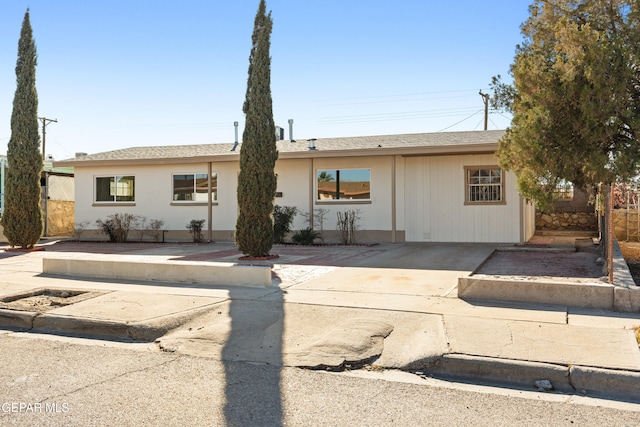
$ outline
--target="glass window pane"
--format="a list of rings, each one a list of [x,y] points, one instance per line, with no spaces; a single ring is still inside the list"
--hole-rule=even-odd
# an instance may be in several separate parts
[[[178,175],[173,175],[173,200],[178,201],[193,200],[194,184],[194,175],[190,174],[182,174]]]
[[[337,175],[336,170],[317,170],[317,176],[318,200],[331,200],[339,198],[336,193],[337,185],[336,179]]]
[[[370,169],[356,169],[352,170],[339,170],[339,199],[364,200],[370,199]]]
[[[367,200],[371,198],[370,185],[370,169],[348,169],[344,170],[317,170],[317,176],[318,200]]]
[[[208,202],[208,174],[195,174],[195,196],[194,200],[202,202]]]
[[[173,174],[173,201],[187,201],[208,202],[208,193],[209,185],[208,174],[199,173],[197,174]],[[213,173],[212,176],[211,183],[212,201],[217,201],[217,173]]]
[[[218,189],[217,191],[218,186],[217,181],[217,173],[213,172],[215,173],[212,173],[211,181],[212,193],[212,199],[213,201],[217,201],[218,199],[217,197],[218,193]]]
[[[135,190],[134,186],[135,178],[134,176],[122,176],[120,177],[116,177],[116,201],[119,202],[135,201]]]
[[[114,196],[113,192],[114,188],[114,177],[96,177],[96,202],[105,202],[114,201]]]

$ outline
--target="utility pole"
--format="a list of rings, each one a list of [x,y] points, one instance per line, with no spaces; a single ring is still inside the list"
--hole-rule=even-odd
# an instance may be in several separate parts
[[[484,130],[488,130],[488,108],[490,96],[488,94],[484,94],[481,89],[478,94],[483,97],[484,107],[485,105],[484,120]]]
[[[46,131],[46,125],[52,122],[58,123],[57,119],[49,119],[45,117],[38,117],[40,118],[38,119],[42,121],[42,151],[43,163],[45,159],[45,151]]]

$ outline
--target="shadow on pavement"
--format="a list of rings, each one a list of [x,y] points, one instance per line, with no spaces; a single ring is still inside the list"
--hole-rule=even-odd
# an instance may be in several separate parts
[[[280,378],[283,361],[284,306],[282,291],[271,295],[269,301],[250,300],[242,299],[242,295],[235,295],[239,291],[230,286],[230,304],[229,315],[231,322],[230,332],[222,351],[225,375],[225,389],[226,403],[224,410],[226,425],[233,426],[265,425],[274,426],[282,426],[283,414],[281,397]]]

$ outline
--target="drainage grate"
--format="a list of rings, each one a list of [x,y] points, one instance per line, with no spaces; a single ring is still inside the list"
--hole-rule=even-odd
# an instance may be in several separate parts
[[[0,308],[12,310],[29,311],[44,312],[76,303],[104,294],[104,292],[100,292],[74,289],[73,290],[63,289],[40,288],[30,291],[11,295],[0,298]]]

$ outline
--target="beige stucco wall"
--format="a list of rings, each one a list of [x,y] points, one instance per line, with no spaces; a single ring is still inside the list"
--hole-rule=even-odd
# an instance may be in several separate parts
[[[204,219],[208,222],[208,205],[201,204],[172,203],[172,179],[174,173],[208,173],[208,163],[184,165],[163,165],[112,167],[76,168],[76,222],[90,222],[86,230],[96,229],[95,223],[96,219],[104,219],[115,213],[127,213],[144,216],[150,219],[163,219],[165,229],[175,231],[186,231],[186,225],[193,219]],[[227,231],[220,238],[233,239],[232,231],[235,227],[235,221],[237,214],[237,205],[235,199],[235,190],[237,186],[237,164],[228,162],[212,163],[212,172],[217,173],[218,181],[218,201],[212,205],[212,229]],[[95,176],[130,175],[135,176],[135,203],[119,204],[112,203],[100,204],[93,202]],[[182,240],[181,235],[176,240]]]
[[[328,236],[335,236],[337,213],[356,208],[360,213],[358,241],[399,241],[518,242],[526,231],[520,228],[521,220],[530,216],[516,191],[514,175],[508,173],[505,177],[506,205],[486,206],[464,206],[464,166],[495,165],[497,160],[491,155],[437,156],[429,157],[391,156],[351,157],[278,160],[276,167],[278,182],[277,191],[282,195],[274,200],[280,206],[296,206],[302,213],[319,208],[327,210],[324,226]],[[185,225],[192,219],[208,219],[208,208],[206,204],[194,205],[172,203],[172,173],[208,173],[208,162],[190,165],[150,165],[84,168],[80,166],[76,167],[76,223],[89,222],[86,235],[97,236],[95,221],[116,213],[129,213],[164,220],[167,240],[189,240]],[[371,169],[371,201],[316,201],[317,187],[316,178],[318,169],[360,169]],[[236,195],[238,162],[214,162],[211,167],[218,177],[218,199],[212,208],[212,239],[217,240],[233,240],[237,213]],[[131,204],[97,204],[93,202],[95,176],[134,175],[136,202]],[[301,229],[309,225],[301,214],[294,219],[293,230]],[[393,209],[394,196],[396,205],[395,213]]]
[[[319,207],[328,210],[324,227],[328,231],[336,229],[337,212],[352,209],[360,210],[359,229],[391,232],[391,157],[380,158],[348,158],[326,159],[296,159],[278,160],[275,171],[278,176],[277,191],[283,195],[275,199],[276,205],[297,207],[301,212],[294,220],[293,229],[306,228],[308,224],[303,214]],[[127,213],[145,216],[149,219],[164,219],[168,239],[189,239],[188,234],[181,233],[190,219],[208,219],[207,205],[172,204],[172,173],[206,173],[209,167],[206,163],[190,165],[153,165],[149,166],[76,168],[76,222],[89,222],[86,235],[91,235],[90,231],[97,228],[94,222],[115,213]],[[322,169],[354,169],[371,168],[371,177],[372,201],[359,203],[316,201],[314,197],[316,193],[316,171]],[[212,171],[218,174],[218,200],[212,208],[213,239],[232,240],[237,214],[236,196],[238,165],[234,162],[212,163]],[[135,204],[97,204],[93,202],[95,176],[135,175]]]
[[[308,212],[313,209],[310,203],[311,192],[309,186],[312,178],[310,173],[311,161],[308,159],[293,159],[289,160],[281,160],[277,161],[276,170],[277,178],[277,192],[281,193],[281,197],[275,197],[274,204],[281,206],[292,206],[297,208],[299,213],[295,218],[293,224],[292,229],[296,230],[308,227],[308,225],[302,212]]]

